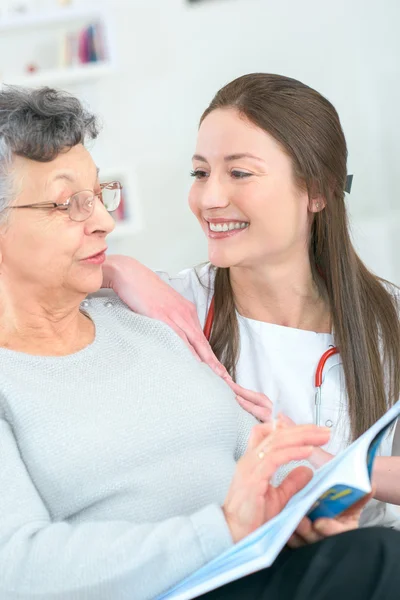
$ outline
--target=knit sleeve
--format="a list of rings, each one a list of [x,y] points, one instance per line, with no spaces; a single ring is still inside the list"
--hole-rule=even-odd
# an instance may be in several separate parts
[[[238,414],[238,432],[236,449],[235,454],[235,459],[237,462],[246,451],[248,442],[252,428],[259,423],[256,418],[249,413],[244,410],[240,405],[237,406]]]
[[[210,505],[191,515],[178,517],[154,523],[137,523],[121,521],[96,521],[73,524],[66,522],[54,522],[39,494],[20,455],[13,433],[7,421],[0,418],[0,596],[2,600],[130,600],[151,600],[233,545],[232,539],[221,509],[218,505]]]

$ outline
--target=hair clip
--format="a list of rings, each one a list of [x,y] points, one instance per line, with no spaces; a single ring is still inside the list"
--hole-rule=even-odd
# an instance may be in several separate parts
[[[347,175],[346,180],[345,186],[345,190],[343,190],[347,193],[350,193],[351,191],[352,183],[353,179],[353,175],[351,174],[349,175]]]

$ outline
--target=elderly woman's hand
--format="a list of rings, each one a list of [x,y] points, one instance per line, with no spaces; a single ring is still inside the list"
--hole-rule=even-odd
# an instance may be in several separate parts
[[[292,548],[296,548],[323,540],[325,538],[352,530],[358,528],[361,514],[363,508],[373,495],[373,491],[340,515],[334,518],[320,518],[313,522],[309,518],[304,517],[297,528],[295,532],[288,541],[288,546]]]
[[[323,449],[319,447],[315,448],[309,458],[310,464],[316,469],[321,467],[328,462],[334,458],[334,455]],[[291,427],[295,425],[294,421],[286,415],[280,413],[280,427]]]
[[[235,544],[263,524],[278,514],[285,506],[292,496],[305,486],[312,477],[312,471],[306,467],[299,467],[290,472],[279,487],[270,486],[270,479],[279,467],[293,460],[300,460],[307,459],[311,454],[314,447],[327,443],[330,435],[329,429],[310,425],[306,425],[274,429],[271,423],[254,426],[249,442],[247,451],[239,461],[229,490],[223,506],[225,517]]]

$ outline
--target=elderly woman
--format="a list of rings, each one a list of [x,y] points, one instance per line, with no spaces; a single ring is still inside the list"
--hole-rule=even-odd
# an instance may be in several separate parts
[[[1,204],[0,275],[0,599],[147,600],[157,596],[234,544],[281,510],[289,498],[309,481],[310,471],[301,467],[293,470],[277,489],[268,484],[276,468],[290,461],[308,458],[314,447],[327,442],[329,433],[313,425],[273,430],[269,424],[254,427],[254,419],[240,408],[225,383],[192,357],[181,340],[165,325],[131,313],[119,300],[84,299],[101,286],[107,234],[114,228],[109,212],[118,206],[121,186],[116,182],[99,184],[98,171],[83,142],[97,135],[96,121],[74,98],[47,88],[35,91],[7,87],[0,92],[0,198]],[[354,598],[397,598],[399,584],[400,534],[378,529],[352,531],[282,553],[273,567],[208,594],[208,598],[334,598],[341,593]],[[302,537],[307,541],[324,538],[333,527],[330,521],[317,533],[304,521]],[[349,527],[338,519],[334,529],[340,531]],[[368,557],[362,552],[368,544]]]

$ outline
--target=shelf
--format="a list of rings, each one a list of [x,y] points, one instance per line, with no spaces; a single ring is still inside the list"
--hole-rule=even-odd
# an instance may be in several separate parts
[[[35,73],[23,75],[14,75],[6,76],[0,83],[7,84],[31,87],[39,87],[44,85],[55,86],[83,83],[101,78],[112,73],[113,68],[110,62],[99,62],[97,63],[89,63],[74,67],[69,67],[47,70],[39,71]]]
[[[57,10],[48,11],[41,13],[28,12],[22,15],[18,15],[2,19],[0,19],[0,32],[6,32],[20,30],[33,29],[66,23],[73,21],[78,21],[98,19],[103,15],[102,11],[93,6],[92,8],[66,7],[61,7]]]

